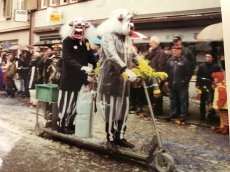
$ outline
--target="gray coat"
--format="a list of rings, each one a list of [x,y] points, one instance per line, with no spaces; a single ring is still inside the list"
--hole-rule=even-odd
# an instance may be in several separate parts
[[[131,63],[133,62],[137,64],[137,60],[136,59],[137,55],[132,45],[132,43],[130,37],[127,37],[119,35],[115,33],[107,33],[102,36],[101,43],[101,48],[100,65],[99,72],[98,85],[98,89],[99,93],[116,97],[122,97],[122,93],[124,96],[128,96],[129,92],[126,92],[123,94],[123,90],[128,90],[123,88],[125,88],[125,87],[129,89],[129,81],[125,81],[121,74],[127,67],[131,69]]]

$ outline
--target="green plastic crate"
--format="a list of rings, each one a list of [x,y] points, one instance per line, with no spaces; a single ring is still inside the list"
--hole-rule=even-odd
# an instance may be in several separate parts
[[[45,101],[50,102],[57,102],[58,100],[58,92],[59,94],[58,85],[56,84],[37,84],[35,85],[36,89],[36,99]]]

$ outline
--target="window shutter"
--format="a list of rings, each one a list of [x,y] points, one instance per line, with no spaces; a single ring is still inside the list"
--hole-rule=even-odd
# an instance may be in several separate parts
[[[6,6],[5,17],[6,19],[10,19],[12,15],[12,1],[14,0],[6,0]]]

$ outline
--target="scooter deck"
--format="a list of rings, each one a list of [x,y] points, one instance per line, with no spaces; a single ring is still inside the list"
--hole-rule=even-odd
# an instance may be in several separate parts
[[[149,154],[145,153],[142,151],[136,148],[130,149],[132,148],[123,148],[118,146],[118,150],[115,152],[110,151],[112,150],[107,149],[106,144],[106,140],[104,140],[101,138],[94,137],[90,138],[81,138],[74,136],[76,135],[58,133],[57,131],[54,131],[50,128],[39,128],[39,130],[45,132],[43,133],[48,133],[59,138],[72,142],[78,145],[79,146],[84,146],[84,147],[96,150],[105,152],[106,153],[110,153],[124,156],[124,157],[148,163],[149,159]]]

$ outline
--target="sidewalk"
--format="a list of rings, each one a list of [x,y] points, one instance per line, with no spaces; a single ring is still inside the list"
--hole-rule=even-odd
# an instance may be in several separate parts
[[[186,124],[195,125],[204,127],[219,126],[219,119],[217,118],[214,120],[206,120],[202,121],[198,118],[200,118],[199,107],[199,105],[200,101],[195,98],[189,98],[189,114],[191,114],[187,117]],[[164,113],[163,116],[155,116],[156,119],[165,120],[165,118],[169,116],[170,112],[170,104],[169,97],[164,97],[163,102],[163,109]],[[144,113],[148,113],[148,107],[147,105],[142,109],[144,109]],[[171,121],[179,120],[179,116],[178,118],[172,119]]]

